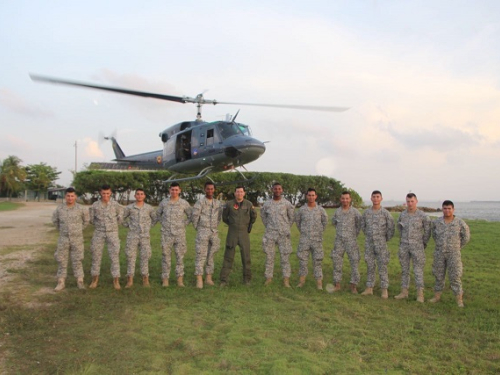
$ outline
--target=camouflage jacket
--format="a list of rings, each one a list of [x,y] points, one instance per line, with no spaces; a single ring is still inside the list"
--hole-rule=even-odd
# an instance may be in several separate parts
[[[458,252],[470,241],[470,231],[468,226],[461,218],[454,217],[453,221],[449,223],[445,223],[444,218],[441,217],[432,222],[432,235],[435,241],[436,246],[435,251],[438,252]]]
[[[149,235],[151,229],[156,223],[156,211],[150,204],[144,203],[142,207],[139,207],[134,203],[125,207],[124,214],[123,225],[129,228],[129,233],[132,233],[142,235]]]
[[[62,236],[77,237],[75,236],[83,237],[83,229],[88,226],[90,220],[88,209],[76,203],[73,207],[69,207],[64,203],[57,207],[52,216],[52,221]]]
[[[295,222],[298,229],[301,237],[305,237],[311,239],[318,240],[322,240],[323,233],[327,226],[328,222],[328,216],[324,208],[316,204],[316,206],[310,209],[305,203],[295,214]]]
[[[422,244],[426,247],[431,235],[431,222],[428,216],[422,211],[417,209],[416,213],[410,213],[406,210],[401,213],[398,219],[397,224],[400,235],[400,242],[407,244]]]
[[[344,212],[340,206],[335,212],[332,218],[332,223],[336,228],[336,238],[343,239],[356,239],[359,234],[361,230],[362,221],[362,217],[360,213],[357,209],[353,207],[349,207],[348,211]]]
[[[181,234],[185,234],[185,228],[190,223],[192,210],[188,202],[181,198],[174,202],[169,199],[163,199],[158,207],[156,214],[157,216],[157,221],[161,222],[161,231],[164,233],[169,233],[174,235]]]
[[[288,200],[281,198],[280,200],[276,201],[272,199],[265,202],[261,210],[261,219],[267,231],[275,231],[281,234],[289,234],[294,221],[294,207]]]
[[[363,211],[362,220],[362,229],[365,234],[367,240],[374,241],[378,241],[382,240],[387,242],[394,236],[395,232],[395,226],[394,221],[390,213],[386,209],[382,208],[375,210],[371,207]]]
[[[196,230],[203,229],[207,229],[213,232],[217,232],[219,223],[221,222],[222,216],[222,211],[223,207],[221,202],[214,198],[209,201],[206,197],[202,197],[201,199],[196,202],[193,208],[192,213],[192,221],[193,225]]]
[[[94,225],[96,231],[111,232],[118,231],[118,226],[122,223],[123,219],[123,207],[115,201],[110,201],[106,204],[104,204],[99,200],[92,205],[90,209],[90,223]]]

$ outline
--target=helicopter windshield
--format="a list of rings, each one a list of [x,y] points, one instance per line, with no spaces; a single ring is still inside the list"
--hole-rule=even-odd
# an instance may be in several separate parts
[[[242,133],[247,136],[252,136],[250,128],[248,125],[245,125],[240,123],[236,123],[236,124]]]
[[[242,135],[243,133],[240,129],[240,127],[234,123],[220,122],[222,123],[217,124],[219,130],[220,136],[221,134],[222,139],[226,139],[232,136],[237,135]]]

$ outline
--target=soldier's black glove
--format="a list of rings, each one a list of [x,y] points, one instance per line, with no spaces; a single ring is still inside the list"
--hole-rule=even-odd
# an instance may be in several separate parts
[[[251,232],[253,225],[251,222],[248,227],[248,233],[252,233]]]

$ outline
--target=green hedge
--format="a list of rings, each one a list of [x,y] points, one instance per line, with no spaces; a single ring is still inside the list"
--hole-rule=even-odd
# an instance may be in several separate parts
[[[325,206],[338,206],[341,192],[347,190],[351,192],[354,206],[360,206],[364,203],[356,191],[345,187],[343,183],[333,178],[322,176],[309,176],[284,173],[252,172],[246,172],[245,176],[253,181],[246,184],[246,197],[256,205],[270,197],[273,182],[280,182],[283,186],[284,192],[283,196],[295,205],[302,205],[305,201],[305,193],[309,187],[314,187],[318,194],[318,203]],[[90,201],[97,200],[100,187],[104,184],[110,185],[114,192],[114,198],[124,204],[128,203],[129,198],[135,189],[140,188],[144,189],[148,198],[148,202],[155,205],[159,203],[168,193],[169,184],[164,182],[173,174],[167,171],[153,171],[149,172],[139,171],[124,172],[91,170],[87,170],[76,174],[73,184],[79,195]],[[216,194],[221,194],[224,199],[232,198],[235,185],[230,182],[241,179],[241,175],[231,172],[210,174],[210,178],[216,183]],[[195,202],[200,194],[203,194],[203,189],[206,178],[188,182],[180,183],[182,190],[182,197],[191,203]]]

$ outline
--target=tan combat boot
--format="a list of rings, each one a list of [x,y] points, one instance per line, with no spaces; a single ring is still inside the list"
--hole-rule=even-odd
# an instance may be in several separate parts
[[[435,294],[433,298],[428,301],[431,303],[435,303],[440,301],[441,297],[441,292],[435,292]]]
[[[196,288],[202,289],[203,287],[203,279],[202,275],[197,275],[196,278],[197,278],[196,283]]]
[[[113,280],[113,285],[115,289],[116,290],[120,290],[121,288],[119,280],[118,276],[117,278],[116,276]]]
[[[381,289],[381,298],[383,299],[387,299],[388,297],[388,290],[386,289]]]
[[[336,292],[341,290],[341,285],[340,283],[336,283],[335,282],[333,291]]]
[[[458,307],[464,307],[463,300],[463,295],[462,293],[458,295],[457,294],[456,299]]]
[[[323,290],[322,279],[318,279],[317,282],[317,289],[319,290]]]
[[[83,278],[78,278],[77,281],[77,285],[78,289],[82,290],[86,288],[85,287],[84,283]]]
[[[183,276],[181,276],[177,278],[177,283],[178,287],[185,287],[184,283],[183,282]]]
[[[420,302],[421,303],[425,302],[424,301],[424,289],[422,288],[418,288],[417,291],[417,297],[416,301]]]
[[[357,288],[356,284],[351,283],[350,285],[350,289],[352,294],[358,294]]]
[[[271,284],[272,282],[272,278],[266,278],[265,284],[263,285],[267,286]]]
[[[133,276],[127,276],[127,282],[125,288],[131,288],[133,285]]]
[[[90,289],[94,289],[96,288],[98,284],[99,276],[93,276],[92,279],[92,281],[90,285],[89,286]]]
[[[169,285],[169,279],[167,278],[163,278],[162,281],[162,286],[164,287],[168,287]]]
[[[408,290],[407,288],[403,288],[400,293],[401,294],[399,294],[393,297],[396,299],[403,299],[408,298]]]
[[[54,287],[54,291],[58,292],[59,291],[63,290],[65,287],[65,280],[64,278],[60,278],[59,277],[58,282],[55,288]]]
[[[289,278],[288,277],[284,277],[286,278],[283,278],[283,284],[285,288],[289,288],[291,287],[289,282]]]
[[[360,294],[363,295],[373,295],[373,288],[368,287]]]
[[[299,288],[303,287],[305,285],[306,277],[307,276],[300,276],[299,279],[299,284],[296,286]]]
[[[212,275],[211,274],[207,274],[205,279],[205,283],[208,285],[213,286],[215,285],[212,279]]]
[[[142,281],[143,279],[143,286],[146,287],[150,287],[149,278],[149,276],[143,276]]]

